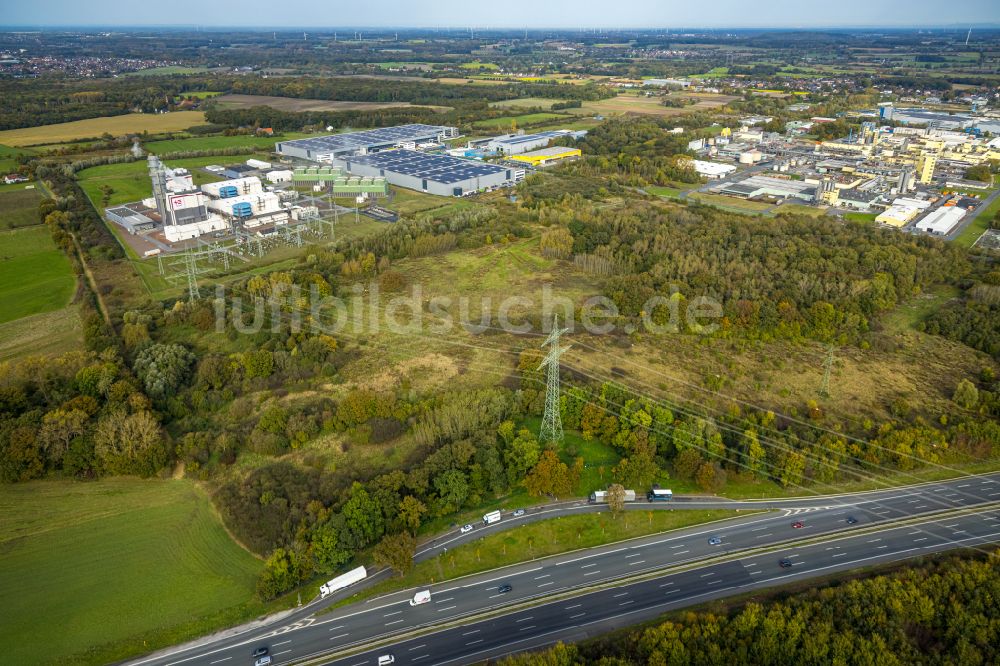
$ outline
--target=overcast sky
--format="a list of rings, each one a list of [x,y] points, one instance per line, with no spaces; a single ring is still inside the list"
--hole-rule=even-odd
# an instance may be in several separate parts
[[[198,25],[220,27],[333,27],[344,26],[401,27],[466,26],[488,27],[806,27],[871,26],[926,27],[1000,23],[1000,0],[823,0],[708,0],[701,2],[683,0],[379,0],[370,3],[360,0],[161,0],[0,0],[0,25],[13,26],[157,26]]]

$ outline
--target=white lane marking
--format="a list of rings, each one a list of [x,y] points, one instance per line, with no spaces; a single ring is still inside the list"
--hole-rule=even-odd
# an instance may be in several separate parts
[[[594,570],[596,571],[587,572],[582,575],[586,576],[592,575],[600,573],[600,570]]]
[[[225,658],[210,662],[210,664],[215,664],[223,662],[231,659],[231,657],[225,657]]]
[[[351,665],[352,666],[362,666],[367,663],[367,659],[366,661],[359,662]]]
[[[277,655],[285,654],[291,652],[291,650],[287,650],[283,651],[274,653],[274,656],[279,656]]]
[[[449,601],[454,600],[453,596],[448,598],[440,599],[439,600],[435,600],[435,603],[443,603]]]
[[[704,574],[700,575],[701,578],[704,578],[715,574],[715,572],[711,572]]]
[[[581,607],[583,605],[581,604],[575,604],[575,605],[564,607],[564,610],[569,610]]]
[[[417,656],[412,658],[413,661],[416,661],[430,656],[429,654],[425,654],[423,655]]]
[[[673,549],[680,548],[684,546],[684,544],[680,544],[678,545],[672,546],[669,548]]]
[[[511,574],[504,574],[506,575],[499,576],[495,578],[468,584],[461,586],[462,588],[477,587],[489,583],[510,578]],[[544,568],[540,566],[523,571],[513,575],[523,575],[541,570]],[[441,594],[450,590],[443,590],[437,594]],[[459,588],[450,588],[454,590]]]
[[[597,563],[592,563],[584,565],[581,565],[580,569],[581,568],[587,568],[595,566],[597,566]]]
[[[915,539],[912,541],[917,542],[921,542],[927,540],[927,537],[923,537],[921,538]]]
[[[587,555],[569,560],[556,563],[558,565],[562,565],[569,564],[584,560],[620,552],[629,549],[627,548],[620,548],[614,550],[595,553],[590,555]],[[540,567],[534,570],[541,570],[542,567]],[[646,545],[652,545],[651,543]]]
[[[758,535],[753,538],[765,538],[771,536],[772,536],[773,533],[766,533],[768,534]]]
[[[645,562],[645,560],[637,560],[637,561],[630,563],[629,562],[629,566],[633,566],[641,564]]]
[[[890,546],[886,545],[881,545],[883,546],[879,546],[875,549],[886,549]]]
[[[533,619],[533,616],[528,616],[523,618],[522,618],[515,621],[517,623],[524,622],[522,621],[527,621]]]
[[[672,582],[668,582],[660,585],[658,586],[661,588],[675,584]]]
[[[523,631],[528,630],[535,628],[535,625],[529,625],[519,629],[519,631]]]
[[[882,541],[881,537],[876,539],[870,540],[869,539],[868,543],[876,543]]]
[[[457,606],[452,605],[454,606],[445,607],[447,608],[438,609],[437,612],[442,612],[453,609],[457,607]]]
[[[706,585],[712,585],[723,582],[720,580],[716,580],[714,581],[710,581],[706,582]]]
[[[334,631],[332,630],[340,629],[344,628],[344,625],[339,625],[329,628],[329,631]]]
[[[391,613],[384,614],[384,617],[388,617],[397,615],[402,613],[403,611],[400,610],[400,611],[391,612]]]
[[[539,576],[534,578],[534,580],[539,580],[550,577],[552,575],[550,574],[545,574],[541,576]]]
[[[617,594],[613,595],[613,598],[618,598],[624,596],[626,596],[630,593],[626,592],[624,592]]]
[[[420,644],[422,645],[415,646],[411,648],[408,649],[408,651],[413,651],[426,647],[426,644]]]
[[[749,572],[748,576],[749,575],[757,575],[762,573],[763,572],[759,570],[757,571]]]
[[[349,633],[342,633],[344,634],[337,635],[330,638],[330,640],[335,640],[349,636]]]
[[[628,558],[637,557],[642,555],[642,553],[632,553],[634,554],[627,555],[625,556],[626,560]]]
[[[954,524],[947,524],[943,526],[947,528],[952,528],[957,527],[958,524],[956,523],[952,523]]]
[[[684,554],[691,552],[689,550],[685,550],[683,551],[679,551],[675,554],[679,555]]]
[[[755,532],[760,531],[764,529],[767,529],[766,525],[765,527],[761,527],[752,529],[751,532]]]
[[[585,616],[586,614],[586,612],[585,612],[570,616],[570,619],[574,619]]]
[[[472,635],[480,632],[479,628],[462,634],[464,636]]]
[[[830,557],[835,557],[833,558],[845,556],[849,553],[838,553],[833,555]]]
[[[963,488],[968,487],[972,484],[967,483],[966,484],[962,484],[956,486],[959,488]]]
[[[550,582],[543,583],[538,585],[539,588],[554,584],[554,581],[548,581]]]
[[[470,646],[479,643],[483,642],[483,639],[479,639],[466,643],[467,646]]]
[[[284,641],[272,644],[272,647],[275,647],[290,643],[291,641],[292,640],[288,640]]]
[[[395,624],[400,623],[404,621],[404,619],[399,619],[401,620],[397,620],[390,622],[385,623],[385,626],[390,626]]]

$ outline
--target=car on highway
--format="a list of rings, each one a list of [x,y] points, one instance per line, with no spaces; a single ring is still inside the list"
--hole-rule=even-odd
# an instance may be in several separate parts
[[[269,666],[272,662],[272,658],[266,655],[256,659],[253,666]]]
[[[469,524],[465,524],[461,529],[460,532],[463,534],[470,532],[473,530],[473,525]]]
[[[847,524],[852,525],[858,523],[858,519],[856,517],[852,516],[848,516],[846,520]]]
[[[518,509],[513,512],[513,517],[519,517],[524,515],[526,510],[522,509]]]
[[[512,591],[512,585],[508,584],[503,584],[498,587],[498,593],[503,594],[508,593]]]
[[[788,568],[792,567],[792,561],[788,558],[782,558],[779,562],[779,566],[782,568]]]
[[[711,545],[719,545],[723,542],[722,541],[721,537],[715,536],[712,537],[708,539],[708,543]]]
[[[269,655],[269,648],[266,646],[257,647],[252,653],[251,656],[254,659],[265,656]]]
[[[791,527],[796,529],[800,529],[804,527],[804,523],[801,521],[796,521],[791,524]]]
[[[394,654],[390,653],[378,656],[378,666],[386,666],[390,665],[394,663],[395,659]]]

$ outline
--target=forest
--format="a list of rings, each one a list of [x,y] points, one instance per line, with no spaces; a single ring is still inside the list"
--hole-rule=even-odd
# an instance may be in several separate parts
[[[504,666],[623,666],[649,664],[688,666],[731,664],[735,666],[857,664],[908,665],[912,664],[972,666],[998,663],[1000,655],[1000,553],[994,551],[988,554],[973,553],[920,564],[899,571],[741,604],[737,608],[674,613],[650,627],[628,630],[577,645],[559,645],[546,651],[513,656],[500,662]]]

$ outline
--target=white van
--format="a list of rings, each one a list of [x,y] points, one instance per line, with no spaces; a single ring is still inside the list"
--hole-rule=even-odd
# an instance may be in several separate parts
[[[501,519],[501,512],[498,510],[488,513],[483,516],[483,520],[484,524],[488,525],[497,522]]]
[[[422,604],[427,603],[431,600],[431,592],[428,590],[423,590],[417,592],[414,596],[409,602],[411,606],[414,606]]]
[[[393,654],[389,653],[389,654],[380,655],[378,658],[378,666],[388,666],[394,663],[395,659]]]

